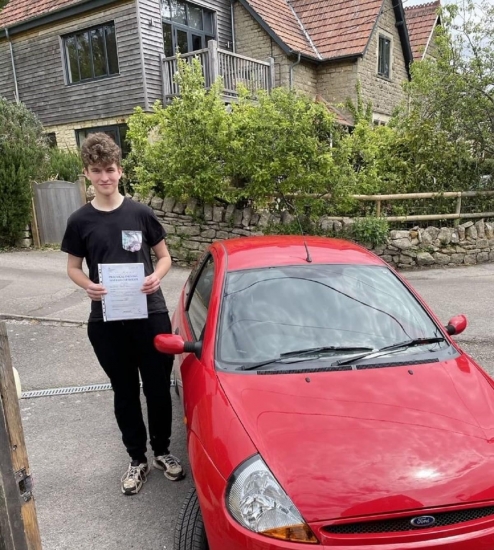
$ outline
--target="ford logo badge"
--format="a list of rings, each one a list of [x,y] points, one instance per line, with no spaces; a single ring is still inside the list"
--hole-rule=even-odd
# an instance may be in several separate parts
[[[414,518],[410,521],[411,525],[415,527],[429,527],[435,524],[436,523],[436,519],[432,516],[420,516]]]

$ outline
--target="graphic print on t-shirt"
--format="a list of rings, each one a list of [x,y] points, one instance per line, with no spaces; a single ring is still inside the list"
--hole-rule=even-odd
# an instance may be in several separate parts
[[[122,230],[122,245],[123,249],[132,252],[136,252],[140,250],[142,245],[142,231],[126,230]]]

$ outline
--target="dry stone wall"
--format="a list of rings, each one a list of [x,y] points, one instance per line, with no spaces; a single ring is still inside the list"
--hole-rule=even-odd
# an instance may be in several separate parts
[[[202,255],[203,252],[213,241],[245,236],[264,235],[268,227],[276,225],[289,225],[295,220],[288,212],[275,213],[265,212],[256,212],[251,208],[237,209],[233,205],[223,206],[202,205],[192,199],[187,204],[180,203],[170,198],[151,197],[144,202],[152,208],[167,232],[167,244],[173,259],[177,264],[189,266]],[[494,261],[494,224],[480,220],[476,222],[469,221],[456,227],[418,227],[408,230],[391,230],[386,245],[371,250],[393,266],[402,269],[467,265]],[[350,218],[341,222],[322,217],[318,222],[321,230],[335,236],[346,236],[346,231],[353,222]],[[141,200],[135,195],[133,200]]]
[[[389,237],[387,246],[374,251],[385,260],[401,268],[418,267],[472,265],[485,262],[494,261],[494,224],[480,220],[475,223],[470,221],[453,228],[447,227],[437,227],[417,228],[405,231],[391,231]]]

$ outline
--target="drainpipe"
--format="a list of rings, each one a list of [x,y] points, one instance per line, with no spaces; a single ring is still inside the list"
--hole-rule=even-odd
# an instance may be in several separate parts
[[[293,79],[294,73],[294,69],[301,61],[301,53],[298,53],[298,57],[296,61],[290,65],[289,70],[289,88],[293,90],[293,83],[294,77]]]
[[[16,69],[15,65],[13,47],[8,30],[8,28],[5,28],[5,33],[10,46],[11,61],[12,65],[13,75],[15,90],[15,99],[17,103],[21,103],[20,102],[18,87],[16,73]]]
[[[231,3],[231,18],[232,36],[232,40],[233,44],[232,45],[232,49],[233,53],[236,53],[236,48],[235,23],[234,4],[234,0],[232,0]]]

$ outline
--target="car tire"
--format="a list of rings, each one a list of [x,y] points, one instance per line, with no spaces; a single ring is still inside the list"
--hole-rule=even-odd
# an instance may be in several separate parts
[[[186,497],[178,517],[174,534],[174,550],[208,550],[209,548],[201,512],[199,505],[197,494],[195,488],[189,491]]]

